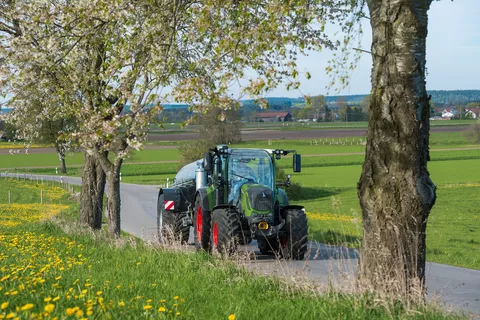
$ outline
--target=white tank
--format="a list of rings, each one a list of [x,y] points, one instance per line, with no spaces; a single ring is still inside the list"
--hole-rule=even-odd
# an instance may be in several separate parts
[[[207,186],[207,173],[204,169],[203,166],[203,162],[197,162],[197,168],[195,172],[196,188],[196,190]]]

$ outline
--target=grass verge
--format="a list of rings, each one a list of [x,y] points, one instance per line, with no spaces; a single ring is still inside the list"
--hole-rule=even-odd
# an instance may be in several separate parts
[[[232,263],[215,259],[207,255],[194,252],[173,252],[146,244],[132,238],[125,237],[119,240],[108,239],[102,231],[90,232],[77,225],[78,215],[78,205],[68,202],[66,193],[59,191],[56,197],[50,200],[69,205],[69,209],[54,217],[33,217],[28,214],[28,210],[19,212],[7,207],[0,208],[0,318],[73,319],[164,319],[168,318],[191,319],[381,319],[389,318],[436,319],[456,318],[456,316],[442,313],[428,306],[409,308],[399,302],[385,302],[366,295],[349,295],[333,293],[320,294],[290,286],[283,282],[268,277],[256,276],[238,268]],[[41,187],[33,183],[8,181],[0,181],[0,190],[12,190],[21,195],[15,199],[16,204],[26,206],[37,199],[29,195]],[[9,225],[3,221],[15,221],[22,216],[27,217],[16,225]],[[51,193],[49,187],[44,192]]]

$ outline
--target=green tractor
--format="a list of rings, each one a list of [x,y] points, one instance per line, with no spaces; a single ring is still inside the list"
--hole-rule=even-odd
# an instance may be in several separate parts
[[[169,221],[172,228],[186,242],[188,238],[187,228],[193,225],[195,246],[199,249],[228,255],[234,253],[239,245],[249,244],[253,239],[257,241],[259,251],[263,254],[278,254],[287,259],[302,260],[306,255],[308,240],[307,235],[308,229],[306,216],[302,206],[289,205],[286,192],[280,186],[290,186],[290,175],[282,182],[276,181],[276,170],[275,161],[293,152],[293,172],[301,172],[301,156],[294,150],[279,150],[230,148],[224,144],[205,152],[204,159],[185,166],[177,175],[175,183],[170,189],[161,189],[159,195],[159,212],[157,221],[161,220],[160,233],[165,221]],[[169,205],[174,209],[169,211]]]

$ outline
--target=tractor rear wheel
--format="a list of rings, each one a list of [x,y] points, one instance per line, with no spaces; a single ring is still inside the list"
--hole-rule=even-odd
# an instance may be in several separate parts
[[[295,209],[286,209],[284,213],[286,221],[287,236],[280,238],[280,248],[282,255],[285,259],[303,260],[307,251],[308,239],[308,227],[306,215],[303,210]]]
[[[200,196],[198,196],[195,202],[194,225],[194,233],[195,247],[199,250],[203,249],[208,252],[210,248],[210,238],[211,220],[211,216],[210,212],[203,207],[202,202]]]
[[[219,208],[212,211],[211,237],[210,237],[212,248],[212,253],[219,253],[223,256],[231,255],[237,250],[238,240],[239,242],[238,235],[241,234],[241,226],[240,219],[236,211],[228,208]]]

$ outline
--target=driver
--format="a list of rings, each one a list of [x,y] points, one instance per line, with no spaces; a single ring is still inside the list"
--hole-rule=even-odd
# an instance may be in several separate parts
[[[237,162],[233,162],[232,175],[232,191],[229,196],[229,203],[233,200],[235,205],[239,198],[239,190],[241,186],[242,186],[244,182],[248,181],[257,182],[257,177],[254,171],[248,165],[249,159],[242,158]]]

